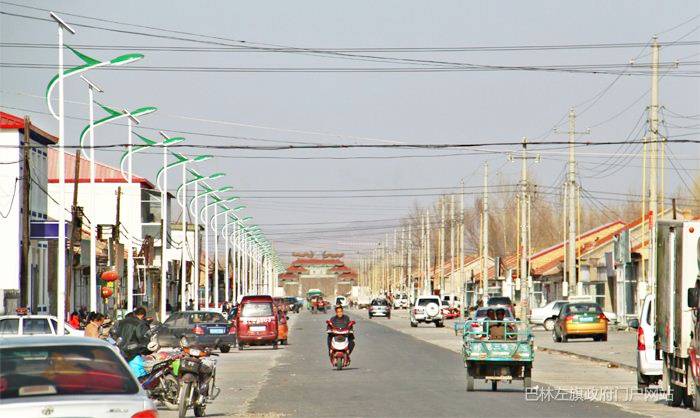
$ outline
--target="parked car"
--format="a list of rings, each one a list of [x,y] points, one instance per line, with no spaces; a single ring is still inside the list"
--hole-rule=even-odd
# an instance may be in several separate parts
[[[398,293],[394,296],[393,303],[393,308],[396,309],[407,309],[409,306],[409,301],[408,297],[406,293]]]
[[[442,311],[444,318],[447,320],[458,318],[460,316],[460,312],[459,308],[455,307],[445,304],[443,304]]]
[[[566,303],[561,309],[554,326],[552,333],[552,337],[555,342],[566,342],[571,338],[592,338],[596,341],[607,341],[608,320],[599,305],[594,303]]]
[[[557,300],[550,302],[543,307],[533,309],[530,318],[530,322],[533,324],[543,325],[544,329],[548,331],[553,330],[554,324],[560,312],[561,307],[565,304],[575,302],[594,303],[591,297],[587,297],[580,300]],[[603,311],[603,313],[606,317],[609,324],[617,323],[617,316],[614,312],[608,311]]]
[[[444,317],[442,311],[442,302],[438,296],[419,296],[410,312],[410,325],[413,327],[417,327],[419,323],[434,323],[438,327],[444,327]]]
[[[231,347],[236,345],[236,326],[230,322],[219,312],[205,311],[186,311],[172,313],[164,323],[155,328],[156,341],[160,347],[179,347],[182,337],[186,338],[189,344],[209,348],[218,349],[223,353],[229,352]]]
[[[67,417],[90,416],[125,418],[137,417],[144,418],[154,418],[158,415],[155,406],[146,394],[115,347],[98,339],[63,336],[23,336],[15,338],[0,338],[0,417],[30,417],[53,416]]]
[[[343,308],[347,308],[349,303],[348,299],[344,296],[337,296],[335,299],[335,306],[341,305]]]
[[[272,297],[268,295],[252,295],[242,297],[238,314],[236,318],[236,325],[239,350],[243,350],[244,345],[271,345],[273,349],[277,349],[278,345],[278,320],[275,314]]]
[[[461,304],[458,296],[457,296],[453,294],[447,294],[442,296],[442,303],[443,305],[447,305],[458,310],[461,308]]]
[[[376,316],[382,316],[387,317],[389,320],[391,316],[391,305],[386,299],[382,298],[377,298],[372,301],[368,309],[368,315],[370,319]]]
[[[640,314],[638,319],[633,319],[630,323],[630,327],[637,330],[637,351],[636,355],[637,365],[637,381],[638,389],[644,391],[649,385],[658,384],[662,377],[662,360],[656,356],[656,346],[654,341],[655,331],[655,299],[654,295],[647,295],[644,300]]]
[[[16,337],[34,335],[57,335],[58,323],[56,316],[42,315],[6,315],[0,317],[0,337]],[[73,328],[65,321],[64,335],[71,336],[84,336],[84,331]]]
[[[292,312],[299,313],[300,310],[303,305],[303,302],[299,302],[298,298],[294,297],[284,297],[283,299],[285,304],[287,305],[287,309]]]

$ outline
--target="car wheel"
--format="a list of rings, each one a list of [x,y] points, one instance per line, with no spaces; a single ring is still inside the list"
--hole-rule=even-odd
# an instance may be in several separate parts
[[[555,330],[553,330],[552,333],[552,337],[553,341],[557,343],[561,342],[561,339],[557,334]]]
[[[410,321],[410,326],[415,328],[416,327],[418,326],[418,323],[414,321]]]
[[[609,339],[608,338],[607,334],[603,334],[605,335],[601,335],[600,340],[601,341],[605,342]]]
[[[566,334],[562,334],[560,338],[562,343],[567,343],[568,341],[568,336]]]
[[[543,323],[544,330],[551,331],[554,329],[554,319],[550,318],[547,318]]]
[[[228,345],[221,345],[219,348],[219,349],[221,352],[222,353],[227,353],[229,352],[231,347]]]
[[[272,348],[273,350],[277,350],[278,348],[278,343],[276,342],[272,344]]]
[[[640,393],[645,393],[649,386],[648,382],[649,382],[646,376],[637,371],[637,391]]]

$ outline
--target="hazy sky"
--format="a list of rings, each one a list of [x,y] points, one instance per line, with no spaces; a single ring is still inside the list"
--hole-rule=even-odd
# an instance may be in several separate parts
[[[215,45],[76,27],[78,33],[65,40],[93,57],[107,59],[126,52],[143,52],[147,59],[134,65],[153,67],[213,67],[230,69],[216,72],[92,71],[88,76],[106,90],[98,100],[119,107],[157,106],[160,111],[143,119],[143,127],[193,132],[186,135],[188,144],[279,144],[279,140],[315,143],[473,143],[518,141],[523,137],[565,141],[566,135],[549,132],[574,104],[579,112],[616,79],[616,75],[513,71],[376,72],[232,72],[230,68],[417,68],[424,65],[402,63],[386,64],[334,56],[244,50],[202,51]],[[647,43],[656,32],[661,42],[681,41],[660,50],[662,62],[681,61],[661,82],[661,104],[675,115],[700,115],[700,83],[696,77],[673,77],[674,72],[693,72],[700,59],[700,46],[681,43],[700,39],[699,1],[589,1],[585,2],[477,1],[275,1],[225,1],[26,1],[22,4],[104,19],[220,37],[196,39],[241,46],[229,40],[312,48],[448,47],[633,43]],[[293,250],[358,251],[379,240],[413,205],[430,203],[441,190],[454,191],[463,177],[468,188],[481,185],[481,163],[489,160],[494,183],[500,175],[505,183],[516,183],[520,165],[507,162],[507,148],[483,147],[479,152],[460,150],[320,150],[268,151],[188,149],[186,154],[213,153],[220,157],[200,168],[203,173],[226,171],[229,176],[219,184],[234,186],[247,210],[284,255]],[[44,114],[43,90],[55,69],[8,68],[6,63],[57,64],[55,49],[10,47],[8,43],[55,44],[55,24],[0,14],[1,57],[0,81],[2,110],[18,115],[29,114],[42,129],[56,133],[58,124]],[[614,48],[507,51],[361,51],[352,54],[497,65],[625,64],[637,55],[640,67],[650,61],[650,48]],[[649,102],[650,77],[623,75],[577,121],[578,131],[591,127],[590,141],[640,139],[642,131],[635,128]],[[641,181],[640,145],[620,146],[581,148],[581,182],[586,190],[639,193]],[[542,153],[543,161],[530,169],[542,186],[560,186],[566,151],[558,148]],[[698,145],[669,145],[686,185],[700,173]],[[698,132],[698,118],[667,117],[670,134],[692,139]],[[67,22],[170,36],[194,38],[64,15]],[[136,173],[153,179],[160,160],[156,155],[144,155],[135,160]],[[102,127],[97,134],[97,144],[125,142],[125,127]],[[67,81],[66,99],[85,103],[87,92],[79,80]],[[1,11],[45,18],[48,12],[17,7],[0,3]],[[75,144],[85,120],[67,121],[67,144]],[[672,167],[666,173],[668,191],[688,192]],[[86,105],[67,103],[67,115],[87,118]],[[97,158],[110,163],[117,162],[119,152],[102,150]],[[193,47],[196,51],[148,51],[155,46]],[[614,204],[620,196],[593,193],[604,203]],[[158,131],[141,128],[140,133],[156,138]],[[67,53],[67,64],[78,62]],[[324,190],[359,190],[331,193]],[[96,45],[115,49],[89,49]]]

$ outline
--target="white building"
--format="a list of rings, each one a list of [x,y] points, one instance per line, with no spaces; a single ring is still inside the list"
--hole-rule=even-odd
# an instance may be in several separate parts
[[[0,278],[0,313],[13,312],[16,307],[22,305],[19,300],[22,250],[22,214],[28,209],[30,224],[30,244],[28,258],[28,268],[27,297],[28,305],[35,309],[46,310],[52,305],[49,295],[49,271],[56,271],[49,263],[49,243],[53,239],[52,250],[55,254],[55,238],[57,234],[56,224],[47,213],[47,146],[57,144],[57,138],[32,125],[29,130],[30,142],[29,160],[30,178],[29,208],[23,208],[22,192],[25,180],[23,170],[23,150],[25,127],[24,119],[0,111],[0,144],[7,147],[0,154],[0,229],[0,264],[4,270]]]
[[[80,259],[74,275],[75,279],[70,288],[72,305],[69,309],[74,310],[83,305],[89,305],[89,261],[88,246],[90,222],[94,222],[98,225],[111,226],[117,224],[117,198],[119,197],[120,242],[125,245],[129,234],[132,238],[136,268],[134,291],[136,296],[134,304],[154,305],[154,295],[160,280],[161,216],[161,194],[149,180],[133,174],[131,184],[124,179],[119,169],[99,162],[95,164],[96,177],[94,186],[90,184],[90,165],[88,160],[81,158],[78,179],[78,195],[77,206],[82,207],[84,215],[81,251],[85,253]],[[72,205],[75,182],[75,154],[66,153],[65,176],[65,199],[67,210]],[[58,153],[54,150],[49,150],[48,179],[48,189],[50,196],[57,198],[61,192],[58,182]],[[56,201],[48,200],[48,215],[55,217],[61,209]],[[122,280],[119,298],[125,306],[125,295],[126,281]],[[100,254],[98,248],[98,270],[107,263],[105,254]],[[168,218],[172,220],[172,195],[168,195]],[[152,238],[153,247],[146,245],[149,241],[147,237]],[[114,302],[118,299],[116,295],[109,300]]]

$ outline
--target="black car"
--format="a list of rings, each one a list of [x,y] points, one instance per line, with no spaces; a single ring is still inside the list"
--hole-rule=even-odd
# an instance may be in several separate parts
[[[302,307],[302,302],[301,302],[295,297],[284,297],[283,300],[286,305],[287,305],[288,309],[288,311],[293,311],[291,312],[299,313],[299,312]]]
[[[229,323],[223,315],[217,312],[201,311],[188,311],[184,312],[176,312],[170,315],[167,320],[156,329],[157,340],[160,347],[180,347],[180,341],[184,336],[190,345],[212,348],[217,348],[223,353],[229,352],[231,347],[236,345],[235,326]]]

